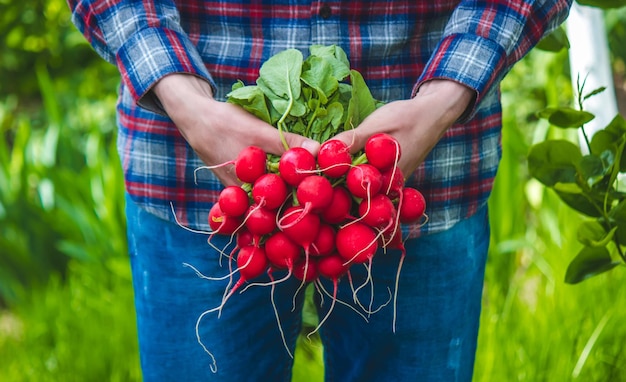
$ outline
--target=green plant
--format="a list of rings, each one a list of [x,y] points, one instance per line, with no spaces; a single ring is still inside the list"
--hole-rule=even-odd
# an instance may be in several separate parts
[[[69,259],[101,259],[125,253],[125,233],[123,221],[123,193],[122,176],[115,145],[114,99],[110,96],[97,103],[85,103],[84,99],[75,100],[72,114],[63,103],[69,101],[58,88],[44,65],[37,68],[37,77],[44,106],[39,112],[28,112],[16,97],[10,96],[0,106],[0,127],[4,139],[0,140],[0,254],[0,305],[16,303],[33,289],[43,287],[52,273],[64,274]]]
[[[575,128],[580,130],[584,139],[585,147],[564,139],[550,139],[532,146],[528,159],[529,171],[532,176],[554,191],[566,205],[590,218],[579,225],[576,237],[583,247],[569,264],[565,277],[566,283],[577,283],[595,275],[605,272],[626,261],[624,250],[626,243],[626,192],[620,178],[626,171],[626,120],[619,114],[604,128],[593,135],[590,140],[584,125],[593,119],[594,115],[584,110],[584,101],[604,90],[600,88],[584,94],[584,82],[578,85],[578,109],[567,107],[548,107],[537,113],[538,117],[548,120],[551,125],[564,129]],[[615,261],[615,257],[622,261]]]

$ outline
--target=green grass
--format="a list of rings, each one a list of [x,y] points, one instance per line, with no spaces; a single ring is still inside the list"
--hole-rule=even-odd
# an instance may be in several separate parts
[[[105,262],[71,262],[67,279],[63,281],[56,277],[51,279],[45,290],[38,290],[9,312],[0,313],[0,379],[4,381],[122,381],[140,381],[140,375],[134,313],[130,283],[130,272],[124,257],[119,257]]]

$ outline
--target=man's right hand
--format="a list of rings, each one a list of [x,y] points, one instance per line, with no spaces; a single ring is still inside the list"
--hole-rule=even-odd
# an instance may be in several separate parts
[[[280,155],[285,151],[278,129],[263,121],[236,105],[215,100],[210,86],[205,80],[190,74],[171,74],[158,81],[153,89],[167,113],[183,136],[206,165],[214,166],[234,160],[245,147],[255,145],[271,154]],[[304,147],[314,155],[319,151],[320,143],[293,133],[283,133],[289,147]],[[225,186],[240,184],[231,165],[213,168],[215,174]]]

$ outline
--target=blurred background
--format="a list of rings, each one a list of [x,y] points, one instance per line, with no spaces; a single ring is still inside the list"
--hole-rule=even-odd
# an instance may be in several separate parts
[[[0,0],[0,221],[0,381],[140,381],[130,274],[126,250],[122,175],[115,147],[116,133],[114,110],[118,80],[117,69],[99,58],[72,25],[68,8],[64,0]],[[528,176],[527,157],[530,145],[555,136],[577,141],[576,131],[558,130],[534,115],[545,106],[572,105],[575,94],[567,49],[534,50],[506,77],[501,91],[504,104],[503,158],[490,204],[492,240],[488,261],[475,381],[626,381],[626,290],[621,289],[626,281],[624,266],[574,285],[564,283],[566,268],[581,246],[576,239],[577,224],[585,218],[564,206],[555,194]],[[610,65],[616,94],[621,114],[626,116],[626,9],[622,7],[603,11],[603,30],[607,36]],[[322,376],[319,342],[300,341],[293,381],[316,381]]]

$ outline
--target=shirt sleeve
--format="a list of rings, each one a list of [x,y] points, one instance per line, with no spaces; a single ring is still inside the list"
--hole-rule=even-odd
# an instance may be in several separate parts
[[[214,82],[195,47],[180,25],[178,11],[173,1],[118,1],[96,0],[68,0],[72,15],[72,21],[99,55],[109,62],[116,65],[120,71],[122,82],[138,105],[164,115],[164,110],[151,90],[155,83],[166,75],[174,73],[186,73],[198,76],[206,80],[215,88]]]
[[[515,63],[525,56],[539,41],[542,37],[558,27],[567,17],[571,4],[571,0],[546,1],[499,1],[462,1],[456,8],[447,24],[442,38],[428,62],[414,89],[414,95],[418,90],[420,85],[429,80],[437,78],[449,79],[463,84],[476,91],[475,101],[464,115],[464,119],[471,117],[479,106],[482,99],[494,85],[498,84]]]

